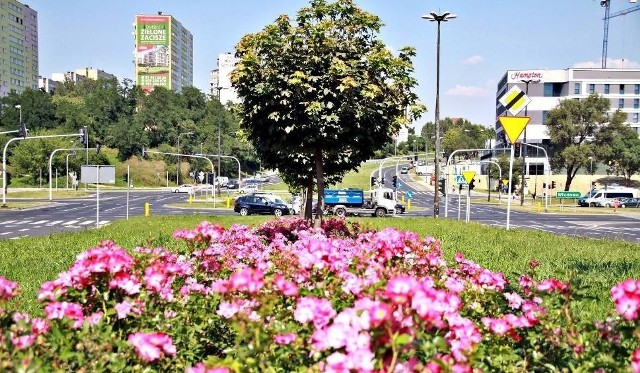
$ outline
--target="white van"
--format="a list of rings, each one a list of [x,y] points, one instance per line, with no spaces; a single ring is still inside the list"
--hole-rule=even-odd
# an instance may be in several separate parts
[[[615,200],[624,197],[633,198],[637,198],[640,194],[638,189],[622,187],[611,187],[606,189],[602,189],[596,192],[591,198],[587,198],[586,201],[589,207],[614,207]]]

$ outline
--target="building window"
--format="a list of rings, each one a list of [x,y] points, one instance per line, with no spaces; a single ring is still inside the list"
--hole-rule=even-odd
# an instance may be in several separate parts
[[[625,86],[624,84],[620,84],[619,87],[619,92],[620,94],[624,94],[625,92]]]
[[[635,109],[639,109],[640,107],[640,99],[634,99],[633,104],[633,108]]]
[[[635,84],[634,89],[634,94],[640,94],[640,84]]]
[[[542,111],[542,123],[545,124],[548,116],[548,111]]]
[[[632,116],[632,122],[634,123],[638,123],[639,121],[639,115],[640,117],[639,113],[633,113]]]
[[[624,109],[624,102],[625,100],[621,98],[620,98],[618,102],[618,107],[622,109],[623,107]]]
[[[604,94],[609,94],[610,92],[610,86],[609,84],[605,84],[604,87]]]
[[[595,84],[589,84],[589,94],[594,94],[595,92]]]
[[[580,94],[580,83],[574,83],[574,94]]]

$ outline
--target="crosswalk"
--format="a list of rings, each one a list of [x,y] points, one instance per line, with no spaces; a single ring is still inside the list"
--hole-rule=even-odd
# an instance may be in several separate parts
[[[37,229],[43,227],[60,227],[66,229],[81,229],[96,226],[96,220],[81,219],[64,220],[48,220],[24,219],[8,220],[0,222],[2,226],[3,230],[0,234],[0,238],[8,236],[15,235],[18,231],[21,235],[33,229]],[[99,226],[103,226],[109,224],[111,220],[100,220],[98,223]]]

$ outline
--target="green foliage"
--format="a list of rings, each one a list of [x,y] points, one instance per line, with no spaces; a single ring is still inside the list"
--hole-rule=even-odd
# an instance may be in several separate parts
[[[580,168],[590,166],[589,158],[601,153],[607,153],[610,145],[614,138],[623,130],[626,114],[618,110],[611,116],[607,115],[610,105],[610,100],[596,94],[592,94],[583,100],[562,100],[557,107],[550,111],[545,123],[551,141],[550,156],[551,168],[556,171],[565,170],[566,174],[565,190],[569,190],[572,181]]]
[[[360,163],[374,155],[375,150],[384,146],[398,129],[407,107],[412,106],[416,115],[423,110],[411,90],[417,83],[410,75],[413,71],[411,60],[415,53],[411,48],[402,48],[395,57],[378,38],[381,23],[379,18],[358,8],[349,0],[329,1],[313,0],[310,7],[301,9],[294,21],[283,15],[259,33],[246,35],[237,45],[236,51],[241,60],[232,74],[232,80],[243,102],[241,106],[242,123],[265,166],[278,169],[288,182],[299,188],[309,188],[309,181],[314,178],[318,186],[319,200],[322,205],[324,184],[339,181],[345,173],[358,167]]]

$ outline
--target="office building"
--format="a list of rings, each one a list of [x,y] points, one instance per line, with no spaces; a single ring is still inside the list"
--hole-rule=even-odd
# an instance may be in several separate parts
[[[221,101],[224,105],[228,102],[239,103],[240,101],[236,91],[231,84],[231,73],[235,67],[235,65],[239,60],[230,53],[225,53],[218,56],[217,62],[218,68],[211,71],[210,80],[210,95]]]
[[[0,96],[6,96],[12,91],[21,94],[26,88],[38,89],[39,66],[38,61],[38,31],[37,12],[26,5],[14,0],[2,0],[0,10],[1,37],[0,41]]]
[[[640,128],[640,69],[569,68],[562,70],[510,70],[505,73],[498,83],[496,101],[496,117],[509,115],[507,108],[500,103],[500,99],[516,84],[531,100],[526,109],[526,113],[531,119],[519,141],[523,140],[526,134],[526,143],[548,148],[549,138],[544,123],[546,119],[548,112],[557,106],[561,100],[570,99],[583,99],[594,93],[601,95],[611,101],[610,113],[620,110],[628,115],[626,123],[639,134]],[[527,151],[527,169],[531,170],[542,166],[545,160],[542,153],[531,146]],[[498,149],[506,145],[502,141],[503,128],[497,119],[495,125]],[[516,115],[525,116],[525,109]]]
[[[159,86],[179,92],[184,88],[193,85],[193,36],[183,25],[170,15],[163,15],[161,11],[156,15],[136,15],[134,25],[135,50],[134,54],[135,74],[136,84],[142,87],[145,92],[151,92],[154,88]]]

